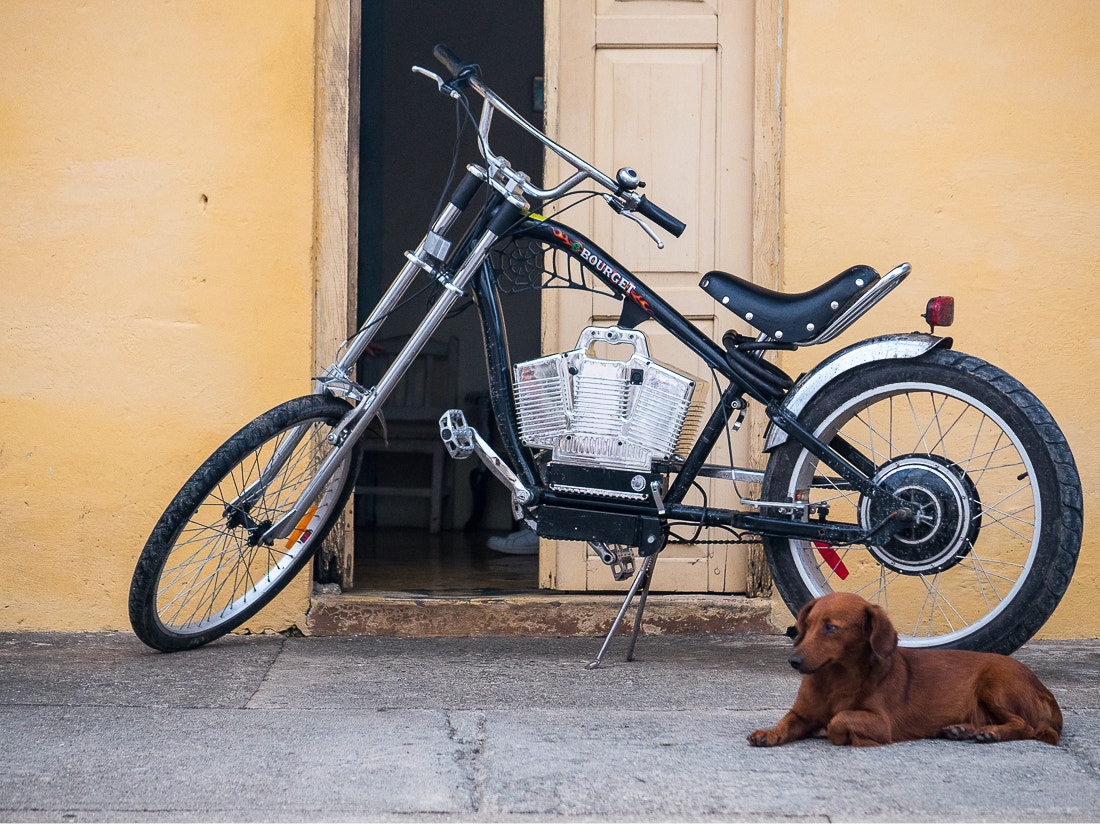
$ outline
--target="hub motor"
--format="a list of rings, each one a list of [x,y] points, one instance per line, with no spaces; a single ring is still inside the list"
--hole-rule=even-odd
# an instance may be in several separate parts
[[[867,546],[872,555],[891,570],[908,575],[932,575],[951,568],[969,553],[981,528],[981,504],[976,486],[959,466],[940,456],[929,454],[909,454],[892,458],[881,466],[873,480],[888,489],[898,498],[908,503],[914,514],[912,522],[896,532],[885,542]],[[893,510],[889,503],[862,496],[859,503],[860,524],[868,531],[885,522]]]

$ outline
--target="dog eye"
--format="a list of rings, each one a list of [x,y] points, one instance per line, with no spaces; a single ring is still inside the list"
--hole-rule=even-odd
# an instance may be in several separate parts
[[[823,633],[831,633],[837,630],[838,626],[828,622],[826,622],[823,627]]]

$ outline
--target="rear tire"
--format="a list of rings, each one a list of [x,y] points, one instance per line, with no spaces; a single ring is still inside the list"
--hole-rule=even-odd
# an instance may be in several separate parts
[[[947,647],[1010,653],[1034,635],[1055,610],[1074,572],[1082,534],[1082,497],[1079,477],[1067,442],[1048,411],[1022,384],[989,363],[955,351],[935,349],[915,359],[880,361],[841,375],[823,387],[803,410],[800,421],[824,443],[841,436],[882,483],[894,485],[896,494],[913,502],[920,519],[888,540],[834,548],[805,540],[765,537],[763,542],[776,587],[795,616],[808,600],[835,591],[855,592],[888,610],[904,647]],[[791,438],[771,453],[761,494],[766,502],[808,501],[813,506],[828,505],[828,520],[860,524],[868,531],[888,517]]]
[[[302,529],[268,547],[254,539],[289,511],[331,449],[326,437],[351,408],[346,402],[328,395],[312,395],[290,400],[253,420],[213,453],[187,481],[156,524],[137,562],[129,595],[130,621],[135,632],[145,644],[162,651],[180,651],[204,645],[241,625],[272,600],[307,563],[331,529],[354,487],[359,459],[358,451],[338,469],[303,520]],[[251,505],[237,506],[239,496],[255,482],[273,454],[301,426],[307,430],[284,465]]]

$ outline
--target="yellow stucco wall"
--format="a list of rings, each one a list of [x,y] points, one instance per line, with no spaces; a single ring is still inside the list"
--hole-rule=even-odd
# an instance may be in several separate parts
[[[0,527],[0,629],[126,629],[126,592],[134,562],[151,525],[189,472],[228,434],[274,403],[308,390],[311,342],[314,152],[314,0],[178,0],[168,3],[55,0],[5,0],[0,6]],[[1100,193],[1100,6],[1092,0],[858,3],[818,1],[784,3],[781,270],[786,288],[800,290],[858,262],[884,270],[905,259],[915,266],[910,280],[835,346],[882,332],[917,329],[927,296],[957,295],[956,346],[1004,367],[1035,391],[1058,419],[1075,451],[1085,490],[1085,542],[1074,583],[1044,636],[1100,636],[1092,605],[1100,596],[1100,546],[1091,531],[1100,475],[1097,439],[1090,437],[1091,403],[1100,393],[1100,340],[1090,323],[1100,307]],[[272,624],[286,626],[306,605],[304,584],[284,599]],[[807,366],[826,353],[810,349],[787,366]]]
[[[781,268],[786,289],[802,290],[859,262],[884,272],[903,260],[914,265],[909,280],[835,344],[837,348],[873,334],[926,328],[919,317],[928,296],[956,295],[955,348],[987,359],[1017,377],[1045,403],[1065,432],[1081,473],[1085,505],[1084,542],[1076,573],[1065,600],[1041,634],[1050,637],[1100,636],[1095,604],[1100,600],[1100,542],[1093,528],[1100,503],[1100,441],[1093,431],[1100,388],[1100,337],[1094,324],[1100,308],[1100,5],[1093,0],[879,2],[785,2],[782,127]],[[785,359],[787,367],[804,368],[826,353],[813,350]]]
[[[6,0],[0,6],[0,381],[0,568],[0,629],[127,629],[126,596],[133,565],[153,523],[185,478],[226,436],[274,403],[310,390],[314,155],[314,0],[181,0],[165,3],[58,0]],[[304,610],[306,591],[299,586],[287,610]]]

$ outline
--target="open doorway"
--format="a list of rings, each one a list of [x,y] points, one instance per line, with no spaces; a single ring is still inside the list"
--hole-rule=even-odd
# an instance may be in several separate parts
[[[443,4],[429,0],[378,0],[363,6],[362,29],[358,306],[361,323],[405,261],[404,252],[417,246],[442,194],[452,162],[456,131],[455,103],[438,93],[431,81],[410,71],[413,64],[443,72],[431,56],[436,43],[445,43],[466,60],[479,62],[488,83],[534,125],[542,125],[543,18],[539,0],[484,0]],[[488,539],[514,530],[507,492],[473,459],[461,462],[438,456],[439,437],[433,423],[447,406],[462,407],[469,421],[490,441],[484,349],[475,308],[471,307],[445,322],[434,337],[428,359],[409,379],[408,394],[390,401],[409,414],[411,435],[398,450],[367,453],[356,496],[354,591],[419,591],[435,593],[537,589],[537,555],[504,554],[488,549]],[[538,291],[503,297],[512,360],[537,358],[540,341],[540,304]],[[379,336],[389,342],[371,363],[360,364],[360,380],[366,385],[424,314],[424,300],[414,300],[395,312]],[[540,181],[543,163],[541,147],[529,139],[509,141],[504,129],[493,149]],[[460,177],[466,163],[480,162],[472,129],[467,125],[458,156]]]

